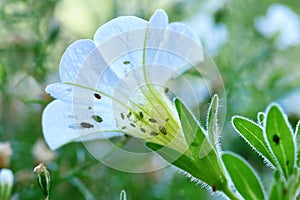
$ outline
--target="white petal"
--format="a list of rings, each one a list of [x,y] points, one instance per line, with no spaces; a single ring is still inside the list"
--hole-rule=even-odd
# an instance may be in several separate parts
[[[150,23],[149,27],[154,28],[166,28],[168,24],[168,17],[166,13],[161,9],[156,10],[155,12],[150,19]]]
[[[75,82],[76,77],[81,66],[87,57],[92,51],[94,48],[95,50],[95,45],[93,41],[85,39],[86,40],[79,40],[71,44],[64,53],[61,60],[59,67],[59,73],[61,81],[68,82]]]
[[[103,43],[109,39],[121,33],[123,33],[135,30],[147,28],[148,24],[148,22],[140,18],[132,16],[122,16],[111,20],[100,27],[96,32],[94,36],[94,40],[97,46]]]
[[[195,41],[193,42],[197,42],[200,46],[200,42],[199,39],[191,29],[191,28],[186,25],[183,23],[177,22],[173,22],[168,25],[168,30],[170,30],[174,31],[178,33],[180,33],[189,38],[193,40]]]
[[[43,111],[42,124],[44,137],[46,142],[51,149],[56,149],[63,145],[76,140],[91,139],[90,137],[99,139],[108,137],[112,137],[121,135],[123,134],[112,132],[105,134],[101,133],[110,130],[116,130],[112,116],[110,116],[111,113],[104,109],[102,113],[101,111],[103,121],[100,123],[95,120],[92,116],[98,114],[94,109],[90,109],[85,106],[72,106],[72,104],[65,103],[59,100],[55,100],[49,104]]]

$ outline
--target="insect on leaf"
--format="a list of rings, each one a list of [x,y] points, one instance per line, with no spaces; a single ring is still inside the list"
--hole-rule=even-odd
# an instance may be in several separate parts
[[[293,169],[295,164],[295,146],[293,138],[293,134],[286,116],[282,112],[278,105],[272,104],[269,109],[266,116],[265,131],[266,137],[271,149],[271,150],[277,159],[279,163],[281,169],[286,178],[293,173]]]

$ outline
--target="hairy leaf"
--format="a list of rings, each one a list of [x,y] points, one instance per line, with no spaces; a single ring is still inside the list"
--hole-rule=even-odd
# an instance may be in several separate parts
[[[271,149],[271,150],[277,159],[279,163],[281,169],[286,178],[293,173],[293,169],[295,164],[295,146],[293,138],[293,134],[286,116],[283,113],[277,105],[273,104],[268,110],[266,118],[265,129],[266,137]]]
[[[276,163],[268,147],[263,134],[263,128],[255,123],[245,118],[237,116],[235,116],[232,121],[234,126],[236,130],[243,139],[255,150],[262,156],[267,160],[268,160],[270,164],[276,166]]]
[[[234,184],[239,192],[243,197],[246,200],[261,199],[265,199],[264,191],[262,187],[262,185],[256,174],[252,168],[245,160],[238,156],[232,153],[225,153],[221,156],[227,169]]]

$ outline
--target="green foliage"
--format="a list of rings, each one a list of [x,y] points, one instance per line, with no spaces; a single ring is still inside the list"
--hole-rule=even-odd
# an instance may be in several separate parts
[[[227,170],[235,186],[245,200],[260,199],[265,199],[264,191],[262,187],[261,183],[256,174],[250,165],[243,159],[235,154],[231,153],[223,153],[222,158],[226,167]]]
[[[241,117],[233,116],[233,125],[241,136],[245,139],[250,146],[267,160],[272,163],[275,170],[272,185],[269,194],[269,199],[295,199],[300,188],[299,171],[299,166],[296,166],[297,156],[299,156],[299,152],[296,152],[295,148],[299,144],[297,140],[298,128],[296,128],[295,133],[292,132],[289,121],[288,121],[286,116],[277,104],[271,104],[264,114],[259,113],[259,116],[265,116],[265,119],[258,116],[260,124],[253,123],[248,119]],[[224,160],[226,166],[238,190],[243,187],[237,185],[242,181],[235,181],[228,167],[228,163]],[[244,177],[251,172],[244,172],[240,177]]]

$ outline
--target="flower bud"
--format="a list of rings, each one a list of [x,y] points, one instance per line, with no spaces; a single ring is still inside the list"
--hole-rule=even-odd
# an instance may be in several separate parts
[[[33,171],[37,176],[37,181],[42,191],[46,198],[47,199],[49,195],[50,185],[50,174],[46,167],[43,163],[40,163],[39,165],[35,167]]]
[[[0,172],[0,199],[3,200],[8,200],[10,197],[13,184],[13,181],[14,177],[12,171],[9,169],[2,169]]]
[[[9,143],[7,142],[0,142],[0,168],[5,168],[9,167],[10,160],[11,154],[12,156],[12,151]]]

